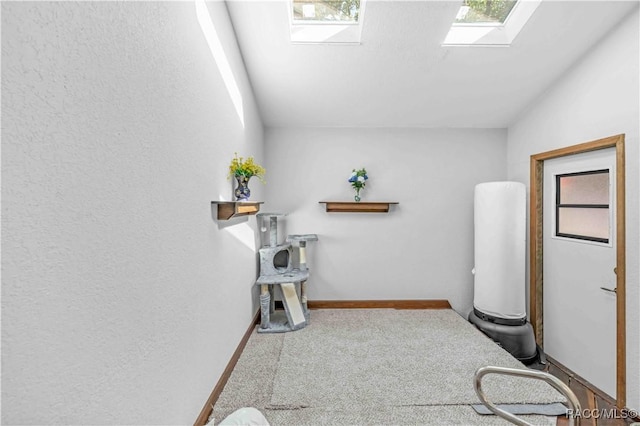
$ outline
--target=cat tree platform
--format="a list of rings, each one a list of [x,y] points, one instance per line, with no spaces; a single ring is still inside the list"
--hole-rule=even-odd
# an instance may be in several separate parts
[[[260,276],[256,282],[260,287],[260,297],[261,319],[260,326],[257,331],[260,333],[275,333],[293,331],[305,327],[308,323],[309,314],[307,304],[306,289],[304,285],[309,276],[309,270],[292,270],[286,273],[277,275]],[[279,286],[282,294],[284,311],[276,311],[274,308],[273,297],[275,286]]]

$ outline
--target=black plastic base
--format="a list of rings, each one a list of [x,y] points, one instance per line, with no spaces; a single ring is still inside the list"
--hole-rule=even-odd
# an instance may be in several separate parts
[[[523,325],[527,323],[526,319],[525,317],[516,319],[509,319],[497,317],[487,314],[479,310],[474,307],[473,312],[475,316],[481,320],[493,323],[510,326],[514,326]]]
[[[469,321],[474,324],[477,328],[497,343],[524,364],[532,364],[538,357],[538,353],[532,326],[529,322],[521,325],[508,325],[498,324],[480,319],[472,310],[469,315]]]

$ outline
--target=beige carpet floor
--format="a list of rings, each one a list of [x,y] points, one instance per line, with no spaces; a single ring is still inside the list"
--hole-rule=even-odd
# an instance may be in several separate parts
[[[311,324],[304,329],[284,334],[253,334],[213,410],[212,417],[218,422],[237,409],[246,406],[259,408],[272,425],[340,425],[509,424],[494,416],[480,416],[470,406],[479,402],[473,389],[473,374],[478,367],[489,365],[519,368],[525,367],[452,310],[410,310],[373,309],[369,310],[315,310],[311,312]],[[564,400],[557,392],[542,382],[511,377],[486,376],[483,383],[486,391],[496,403],[547,403]],[[542,416],[526,416],[527,420],[535,424],[555,424],[555,419]]]

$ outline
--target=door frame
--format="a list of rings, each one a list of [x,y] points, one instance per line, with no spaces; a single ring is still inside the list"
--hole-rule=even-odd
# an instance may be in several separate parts
[[[616,276],[616,404],[620,409],[626,406],[626,297],[625,285],[626,281],[625,222],[625,151],[624,146],[625,134],[620,134],[609,137],[537,154],[530,156],[530,226],[529,230],[530,250],[529,256],[530,260],[530,318],[534,329],[536,341],[543,348],[543,202],[543,189],[544,161],[561,157],[614,147],[616,152],[616,267],[614,271]]]

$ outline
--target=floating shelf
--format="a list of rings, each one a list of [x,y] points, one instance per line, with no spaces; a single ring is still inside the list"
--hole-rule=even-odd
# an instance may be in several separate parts
[[[234,217],[237,217],[249,215],[254,215],[260,211],[260,205],[264,202],[249,202],[227,201],[212,201],[212,204],[217,204],[217,220],[228,220]]]
[[[385,213],[389,211],[390,205],[399,204],[398,202],[364,202],[366,201],[356,202],[330,201],[321,201],[318,203],[326,205],[326,212],[346,212]]]

